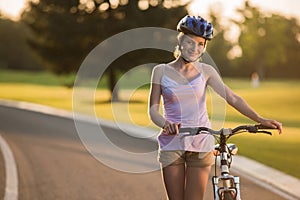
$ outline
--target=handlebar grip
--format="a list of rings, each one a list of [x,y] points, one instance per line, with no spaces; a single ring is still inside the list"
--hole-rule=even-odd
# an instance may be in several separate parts
[[[254,126],[258,129],[277,129],[277,127],[275,128],[267,126],[260,124],[258,124]]]

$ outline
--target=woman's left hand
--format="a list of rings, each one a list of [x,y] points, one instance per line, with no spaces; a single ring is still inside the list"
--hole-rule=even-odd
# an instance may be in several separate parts
[[[275,120],[269,119],[261,119],[260,122],[262,125],[276,129],[278,129],[279,134],[283,133],[282,132],[282,123],[279,122]]]

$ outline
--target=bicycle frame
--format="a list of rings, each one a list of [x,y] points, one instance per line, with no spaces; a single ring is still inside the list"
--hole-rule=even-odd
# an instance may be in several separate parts
[[[231,162],[230,159],[232,158],[233,154],[232,152],[237,153],[237,147],[234,145],[232,143],[230,147],[227,146],[227,140],[226,135],[230,135],[231,133],[231,129],[222,129],[220,135],[220,139],[219,144],[215,146],[214,156],[215,155],[216,156],[215,163],[215,174],[212,178],[213,187],[214,193],[214,199],[217,200],[224,200],[228,198],[232,199],[239,200],[241,199],[240,194],[240,186],[239,177],[230,175],[230,170],[229,170]],[[220,164],[221,172],[220,176],[216,176],[217,159],[218,155],[220,158]],[[225,197],[226,192],[229,197]]]

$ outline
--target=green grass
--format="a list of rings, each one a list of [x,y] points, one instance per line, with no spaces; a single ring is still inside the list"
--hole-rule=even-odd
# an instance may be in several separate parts
[[[234,91],[247,100],[248,103],[263,116],[274,118],[280,121],[282,121],[285,126],[300,127],[300,115],[298,112],[300,109],[300,81],[290,80],[272,80],[263,82],[259,88],[251,88],[247,81],[243,80],[235,80],[233,81],[225,80],[231,87]],[[233,121],[240,121],[238,115],[230,108],[228,108],[228,120]]]
[[[0,69],[0,83],[15,83],[34,84],[48,86],[59,86],[68,84],[72,81],[74,80],[75,76],[74,74],[57,76],[51,73],[44,71],[24,71],[6,70]]]
[[[0,83],[0,98],[5,99],[9,99],[13,100],[30,102],[35,103],[46,105],[68,110],[72,110],[72,90],[62,86],[48,86],[31,84],[17,83]]]
[[[262,82],[260,88],[251,88],[249,80],[241,79],[225,79],[224,81],[238,94],[244,98],[255,110],[263,116],[276,119],[284,123],[284,132],[281,136],[275,132],[273,136],[255,135],[246,134],[235,137],[229,140],[239,145],[239,153],[299,178],[300,178],[300,171],[298,167],[300,164],[300,155],[296,153],[300,150],[300,114],[297,113],[300,109],[300,81],[294,80],[270,80]],[[32,73],[5,71],[0,71],[0,98],[31,102],[47,105],[68,110],[72,110],[72,96],[73,90],[69,88],[61,86],[62,82],[61,79],[45,72],[39,73]],[[100,117],[107,119],[121,121],[133,124],[151,127],[155,127],[148,118],[147,111],[148,89],[144,86],[140,89],[136,90],[126,86],[125,89],[121,87],[120,94],[123,102],[115,103],[112,104],[108,101],[110,96],[109,92],[102,88],[97,90],[95,96],[96,101],[95,106],[96,114]],[[220,106],[220,113],[223,114],[226,110],[226,121],[225,126],[230,127],[244,123],[254,123],[237,112],[229,106],[224,107]],[[82,102],[83,113],[85,106],[93,105],[93,100]],[[208,102],[208,110],[216,109],[217,105],[211,105]],[[210,94],[207,101],[211,101]]]
[[[299,151],[300,139],[299,128],[284,127],[284,133],[280,135],[274,130],[272,136],[261,134],[250,134],[248,133],[237,135],[229,139],[229,142],[237,144],[239,149],[239,154],[253,159],[284,172],[293,176],[300,178],[300,171],[298,166],[300,165],[300,156],[296,153]],[[227,122],[225,127],[234,127],[240,124],[236,123]]]

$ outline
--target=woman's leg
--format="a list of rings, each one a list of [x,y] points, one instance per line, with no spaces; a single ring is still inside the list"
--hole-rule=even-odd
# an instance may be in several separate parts
[[[164,183],[168,197],[169,200],[183,200],[184,198],[185,178],[185,165],[183,162],[182,164],[172,165],[162,168],[162,172]]]
[[[185,200],[203,200],[206,189],[207,184],[211,168],[211,166],[205,167],[194,167],[188,166],[186,172],[186,183]]]

